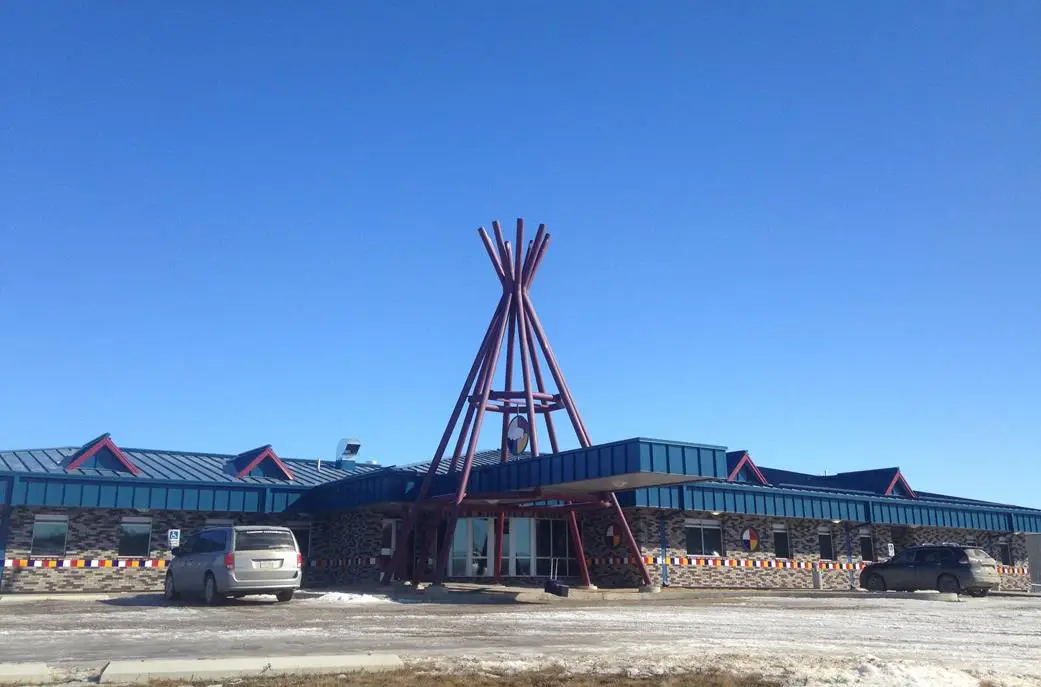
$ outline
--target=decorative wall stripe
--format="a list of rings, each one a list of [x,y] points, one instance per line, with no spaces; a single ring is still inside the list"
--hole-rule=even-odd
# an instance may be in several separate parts
[[[826,570],[860,570],[867,567],[868,563],[859,562],[819,561],[809,561],[778,559],[738,559],[720,558],[644,556],[644,563],[648,565],[666,565],[680,567],[718,567],[752,569],[792,569],[811,570],[815,569]],[[635,565],[638,560],[634,557],[614,557],[610,558],[588,558],[588,563],[592,565],[603,565],[616,567],[628,565]],[[1028,569],[1024,567],[999,566],[998,573],[1008,575],[1028,575]]]
[[[815,568],[823,570],[861,570],[868,564],[860,562],[855,563],[831,561],[808,561],[777,559],[734,559],[712,558],[645,556],[644,563],[650,565],[662,565],[663,559],[668,566],[685,567],[718,567],[752,569],[792,569],[811,570]],[[170,562],[164,559],[3,559],[3,568],[59,569],[166,568]],[[334,559],[312,559],[307,562],[309,567],[319,569],[332,569],[377,565],[377,557],[359,557]],[[589,565],[603,565],[616,567],[636,564],[636,557],[615,557],[611,558],[587,558]],[[999,574],[1024,576],[1029,574],[1028,567],[998,566]]]
[[[355,558],[325,559],[313,559],[308,561],[309,567],[320,569],[326,569],[345,568],[359,566],[375,566],[377,563],[377,558],[373,557],[357,557]]]
[[[103,568],[165,568],[170,563],[164,559],[4,559],[3,568],[33,568],[56,569]]]

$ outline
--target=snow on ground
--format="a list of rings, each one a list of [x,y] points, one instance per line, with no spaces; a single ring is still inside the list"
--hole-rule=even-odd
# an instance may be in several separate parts
[[[315,596],[305,594],[289,604],[246,600],[213,609],[195,605],[166,606],[156,597],[89,602],[48,602],[0,605],[0,662],[33,659],[72,665],[114,659],[313,654],[376,651],[396,653],[412,665],[448,670],[499,672],[554,666],[577,672],[619,671],[647,675],[714,666],[777,677],[792,685],[821,685],[978,687],[981,677],[1010,687],[1041,686],[1041,598],[992,597],[955,603],[867,596],[860,598],[791,598],[759,596],[635,602],[623,604],[560,602],[544,605],[400,604],[358,594],[333,593]]]
[[[392,603],[389,599],[373,595],[337,592],[330,592],[314,597],[309,597],[301,600],[302,603],[333,604],[363,604],[386,603]]]

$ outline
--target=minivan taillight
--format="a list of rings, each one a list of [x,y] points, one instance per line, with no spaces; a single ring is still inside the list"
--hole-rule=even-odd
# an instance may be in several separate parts
[[[302,553],[298,552],[297,557],[297,568],[300,569],[303,567],[303,558]]]
[[[233,553],[226,553],[224,557],[224,564],[227,570],[232,570],[235,568],[234,555]]]

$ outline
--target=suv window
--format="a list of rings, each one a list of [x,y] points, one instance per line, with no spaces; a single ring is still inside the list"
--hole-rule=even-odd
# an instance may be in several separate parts
[[[916,559],[916,564],[921,565],[945,565],[950,564],[953,559],[953,552],[948,549],[932,548],[930,549],[922,549],[918,551]]]
[[[276,530],[241,530],[235,532],[235,551],[282,550],[296,551],[296,543],[291,532]]]
[[[994,564],[997,561],[984,550],[976,548],[966,548],[965,552],[969,560],[973,562],[986,563]]]

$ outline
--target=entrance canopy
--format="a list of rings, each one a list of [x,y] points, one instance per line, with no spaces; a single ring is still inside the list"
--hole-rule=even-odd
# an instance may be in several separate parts
[[[726,447],[636,438],[535,457],[521,455],[503,463],[499,451],[484,452],[474,459],[466,501],[473,504],[522,504],[550,500],[582,500],[582,496],[595,497],[602,493],[727,478]],[[347,479],[317,488],[308,497],[318,500],[304,507],[341,509],[385,503],[412,502],[419,484],[429,467],[429,463],[403,467],[390,467],[362,476]],[[443,470],[437,475],[431,489],[431,496],[436,500],[449,498],[456,493],[462,473]]]

